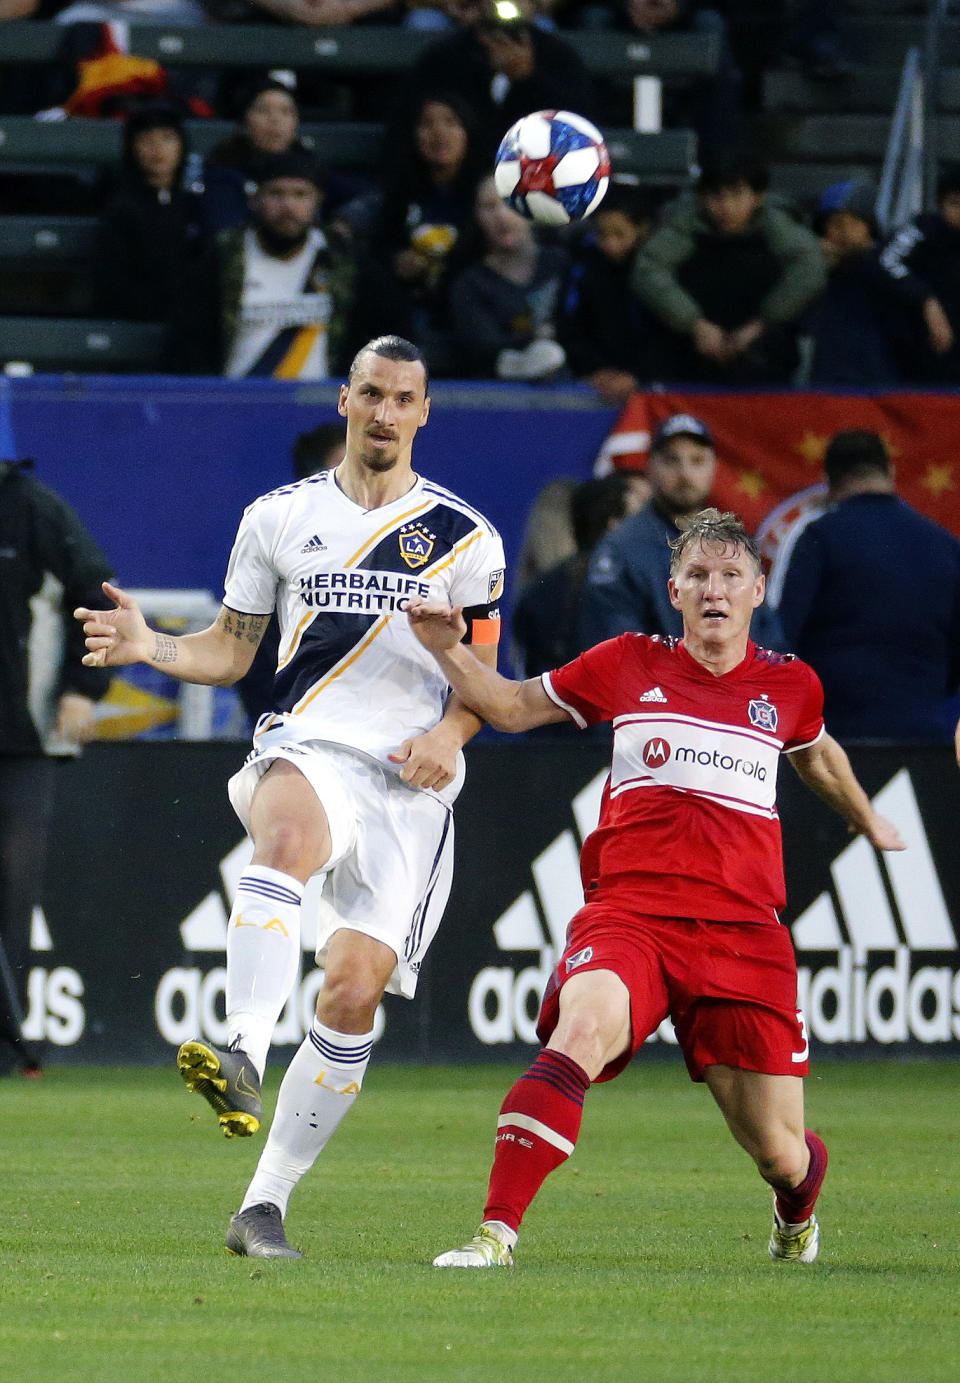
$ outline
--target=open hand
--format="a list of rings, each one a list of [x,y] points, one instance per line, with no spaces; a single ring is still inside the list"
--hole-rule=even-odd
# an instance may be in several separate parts
[[[896,826],[885,818],[875,814],[869,826],[864,833],[872,845],[878,849],[886,851],[901,851],[908,849]]]
[[[73,617],[82,623],[88,653],[81,659],[85,665],[94,667],[127,665],[148,659],[152,651],[154,638],[135,600],[121,589],[105,581],[102,586],[105,595],[115,603],[113,610],[95,611],[82,607],[75,609]]]

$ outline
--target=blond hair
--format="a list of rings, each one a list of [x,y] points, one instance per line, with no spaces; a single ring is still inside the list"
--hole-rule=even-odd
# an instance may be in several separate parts
[[[670,572],[673,576],[680,567],[689,548],[695,545],[729,547],[745,552],[754,563],[757,575],[761,572],[762,566],[759,548],[747,530],[740,516],[732,512],[722,512],[713,506],[698,512],[683,532],[669,543],[671,550]]]

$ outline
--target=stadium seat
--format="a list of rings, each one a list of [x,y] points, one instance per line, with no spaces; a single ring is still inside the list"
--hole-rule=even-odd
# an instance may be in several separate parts
[[[61,171],[79,171],[91,165],[111,166],[121,159],[122,126],[118,121],[76,118],[60,122],[47,122],[21,117],[0,117],[0,170],[12,171],[54,167]],[[692,131],[673,129],[648,134],[623,129],[606,131],[615,171],[635,173],[642,181],[686,181],[696,160],[696,138]],[[384,129],[380,124],[347,122],[305,123],[302,133],[310,138],[321,161],[328,166],[371,169],[378,165]],[[229,121],[188,121],[189,148],[203,156],[234,130]]]
[[[119,162],[122,149],[123,125],[112,119],[71,118],[60,122],[40,121],[24,116],[0,116],[0,170],[53,167],[63,171],[89,165],[111,165]],[[319,156],[327,166],[371,168],[378,163],[383,130],[381,125],[349,122],[333,122],[321,124],[304,124],[303,133],[312,139]],[[229,137],[235,128],[231,122],[215,120],[187,121],[188,138],[191,150],[204,156],[219,142]]]
[[[436,32],[381,26],[345,27],[318,29],[255,25],[223,25],[190,27],[133,25],[130,29],[130,52],[174,67],[263,68],[266,64],[296,70],[325,70],[351,74],[399,72],[408,68],[437,37]],[[666,34],[646,38],[622,34],[577,32],[575,45],[592,74],[606,77],[651,74],[663,77],[710,74],[718,69],[720,44],[714,37],[695,34]],[[3,49],[0,62],[22,64],[54,61],[65,52],[66,28],[47,22],[10,21],[3,25]]]
[[[167,331],[160,324],[121,322],[107,320],[24,317],[0,317],[0,363],[25,362],[35,368],[50,371],[73,370],[122,372],[128,370],[147,371],[160,369]]]
[[[87,262],[94,250],[98,220],[92,217],[50,216],[11,216],[0,217],[0,262],[45,266],[51,264],[78,263]]]

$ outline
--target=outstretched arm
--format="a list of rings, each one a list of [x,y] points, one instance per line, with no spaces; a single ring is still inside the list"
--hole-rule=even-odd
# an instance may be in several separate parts
[[[247,672],[269,621],[269,615],[245,614],[223,607],[214,623],[206,629],[192,634],[176,637],[155,631],[148,626],[136,601],[120,588],[104,581],[102,588],[106,596],[114,602],[114,609],[97,611],[81,607],[74,611],[74,618],[82,623],[87,651],[82,660],[85,665],[95,667],[117,667],[143,662],[181,681],[211,685],[230,686]]]
[[[824,734],[816,744],[787,756],[800,777],[816,794],[847,821],[852,831],[861,832],[877,849],[895,851],[907,848],[895,826],[877,813],[853,772],[846,752],[831,736]]]
[[[503,677],[491,667],[484,664],[461,641],[466,630],[460,607],[450,607],[421,601],[410,601],[407,611],[412,630],[419,640],[436,658],[457,699],[497,730],[516,733],[549,723],[559,723],[568,720],[568,715],[549,698],[538,678],[517,682]]]

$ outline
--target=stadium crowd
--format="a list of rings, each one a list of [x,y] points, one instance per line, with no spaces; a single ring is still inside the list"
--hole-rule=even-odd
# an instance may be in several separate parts
[[[326,378],[337,374],[362,342],[385,330],[420,341],[435,376],[588,383],[609,403],[620,403],[635,389],[670,380],[715,385],[893,386],[899,383],[954,384],[960,378],[958,257],[960,170],[943,168],[935,210],[880,234],[876,187],[864,180],[839,180],[805,203],[774,196],[752,129],[764,63],[790,63],[821,79],[846,69],[843,7],[793,0],[772,6],[760,39],[749,6],[668,0],[558,1],[405,0],[109,0],[105,3],[0,0],[0,18],[62,24],[70,36],[56,59],[23,68],[0,62],[0,114],[55,120],[83,116],[126,120],[121,166],[86,182],[0,162],[0,189],[7,214],[94,214],[100,223],[95,253],[66,295],[62,278],[41,273],[11,277],[0,293],[0,314],[161,322],[167,327],[162,369],[178,373]],[[696,130],[701,168],[685,189],[624,173],[587,224],[561,230],[529,225],[501,204],[484,178],[503,130],[529,110],[566,107],[614,129],[631,124],[632,82],[590,73],[578,48],[577,33],[599,31],[649,36],[677,33],[716,39],[721,56],[714,74],[664,83],[663,126]],[[333,26],[375,24],[430,31],[431,38],[408,72],[370,75],[287,69],[169,68],[126,52],[120,19],[136,24]],[[376,121],[383,129],[382,169],[324,166],[301,127],[304,122]],[[203,157],[191,151],[188,129],[208,117],[236,120],[234,133]]]

